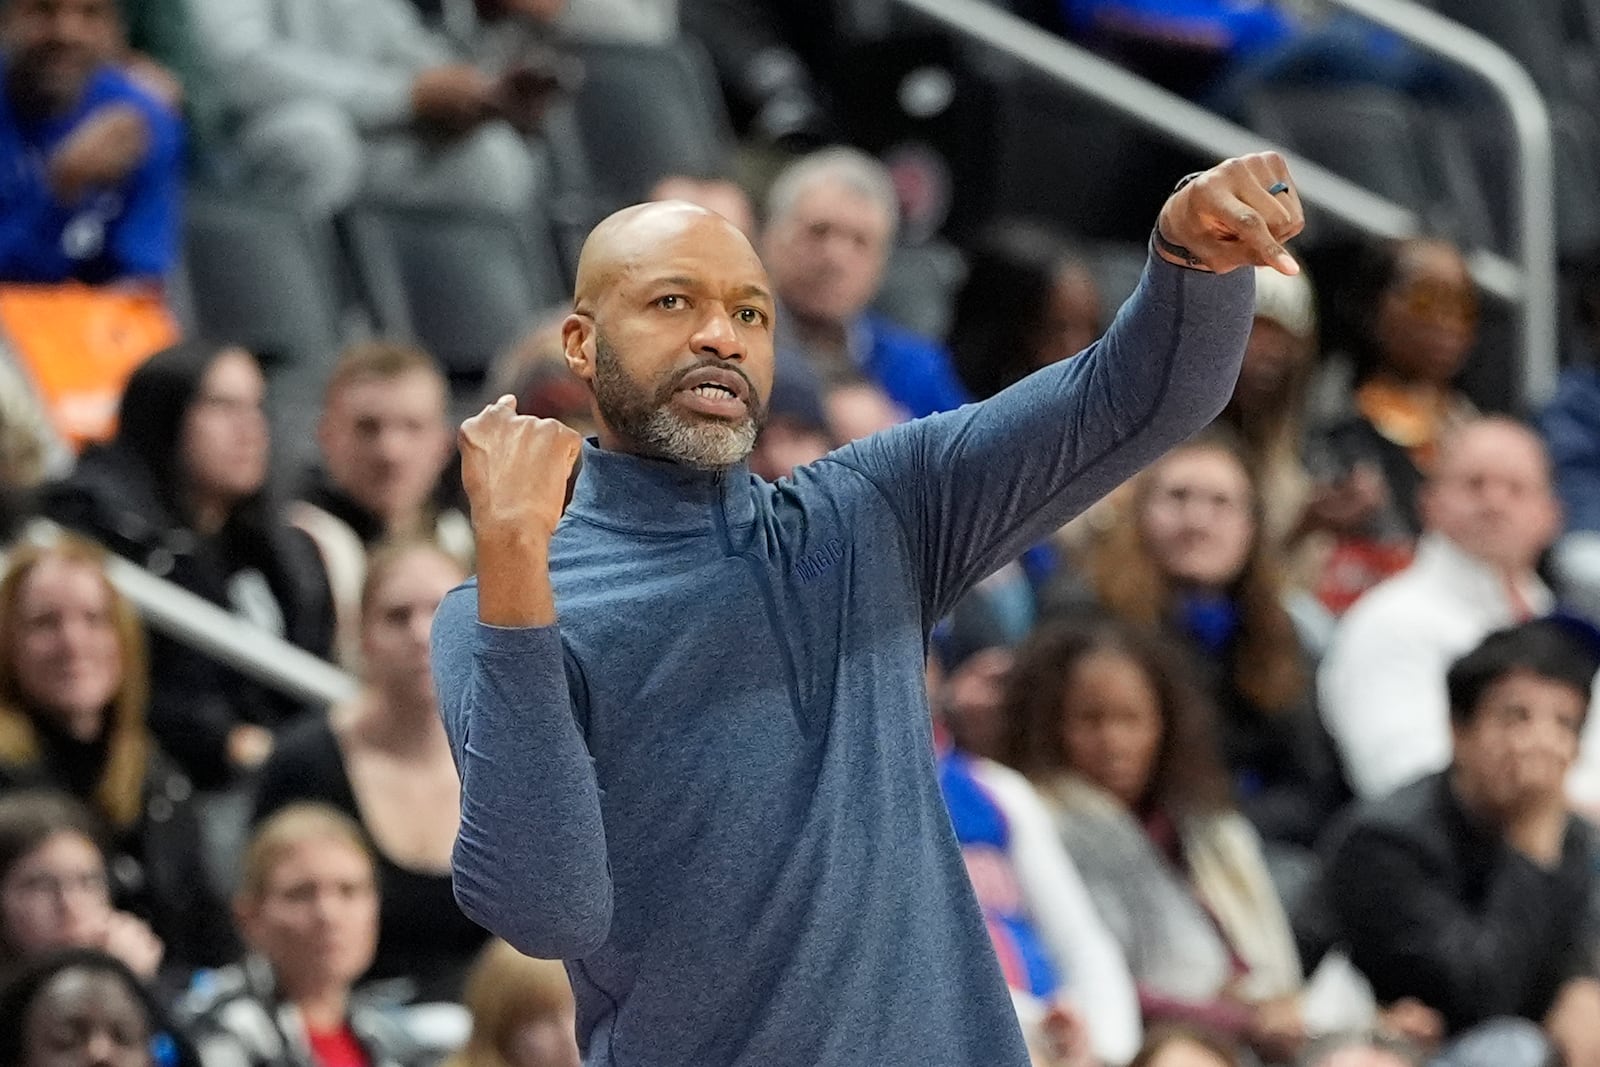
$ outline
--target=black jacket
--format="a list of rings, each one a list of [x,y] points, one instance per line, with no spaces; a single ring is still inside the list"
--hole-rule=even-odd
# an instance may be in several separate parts
[[[1281,711],[1265,711],[1237,687],[1237,646],[1232,642],[1218,659],[1176,627],[1169,629],[1171,640],[1190,651],[1198,678],[1205,680],[1216,704],[1222,757],[1232,779],[1239,808],[1266,840],[1312,849],[1353,794],[1344,779],[1335,748],[1315,708],[1312,674],[1308,672],[1304,699]]]
[[[102,837],[115,905],[144,919],[164,944],[163,976],[179,989],[186,983],[188,973],[197,968],[221,966],[237,956],[239,945],[227,906],[218,893],[199,844],[202,839],[192,783],[158,747],[152,750],[145,776],[141,812],[132,825],[120,829],[103,824]],[[103,747],[75,743],[41,731],[41,760],[28,765],[0,764],[0,792],[22,788],[52,789],[73,795],[94,810],[93,789],[105,756]]]
[[[1595,831],[1579,819],[1570,819],[1561,865],[1548,871],[1507,845],[1498,832],[1477,822],[1458,803],[1446,773],[1427,777],[1361,809],[1332,839],[1321,895],[1334,936],[1372,984],[1381,1004],[1412,996],[1442,1013],[1452,1034],[1494,1017],[1515,1016],[1542,1021],[1562,985],[1573,978],[1597,975],[1597,933],[1592,896],[1595,885]]]
[[[88,536],[153,573],[225,609],[235,610],[231,586],[239,574],[253,570],[263,577],[283,616],[283,637],[306,651],[326,657],[333,641],[331,596],[316,547],[304,533],[282,522],[231,523],[218,536],[204,540],[170,515],[140,465],[115,447],[88,453],[68,481],[49,488],[44,496],[47,516]],[[277,729],[308,709],[302,702],[273,691],[162,633],[150,633],[152,699],[150,725],[160,743],[201,788],[216,788],[232,780],[225,741],[233,726],[248,723]]]
[[[198,341],[186,341],[154,355],[131,375],[119,405],[117,437],[84,455],[70,479],[43,492],[42,508],[48,516],[101,542],[109,549],[217,605],[242,613],[253,605],[260,614],[280,615],[283,637],[303,649],[326,658],[331,648],[333,624],[331,597],[316,549],[308,537],[285,523],[263,492],[240,502],[216,536],[202,538],[187,524],[180,498],[183,429],[208,371],[226,349]],[[275,729],[304,710],[300,703],[275,692],[160,634],[151,637],[152,731],[199,788],[223,787],[234,777],[225,746],[230,729],[245,722]]]

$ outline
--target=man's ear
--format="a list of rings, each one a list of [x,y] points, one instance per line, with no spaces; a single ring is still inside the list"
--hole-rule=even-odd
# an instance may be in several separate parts
[[[331,426],[331,414],[326,404],[319,414],[314,427],[314,436],[320,452],[325,457],[331,454],[332,431]]]
[[[1548,504],[1547,528],[1545,532],[1544,545],[1546,549],[1557,541],[1564,531],[1566,519],[1566,510],[1560,498],[1551,488],[1547,494]]]
[[[1436,531],[1436,485],[1430,480],[1425,480],[1418,490],[1417,495],[1417,514],[1422,527],[1426,531]]]
[[[232,910],[235,928],[247,946],[254,948],[253,927],[257,912],[256,903],[241,895],[234,897],[232,904]]]
[[[563,352],[569,369],[584,382],[592,382],[594,375],[595,347],[595,323],[590,315],[580,312],[574,312],[565,319],[562,325]]]

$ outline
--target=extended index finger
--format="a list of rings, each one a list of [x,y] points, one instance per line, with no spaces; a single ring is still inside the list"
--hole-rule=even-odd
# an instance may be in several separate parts
[[[1257,194],[1241,189],[1231,189],[1219,194],[1219,203],[1214,206],[1211,213],[1224,234],[1220,239],[1224,243],[1236,243],[1242,246],[1244,255],[1238,258],[1255,265],[1272,267],[1287,275],[1299,273],[1298,263],[1289,254],[1271,228],[1261,207],[1249,201],[1259,196],[1267,196],[1264,189]]]

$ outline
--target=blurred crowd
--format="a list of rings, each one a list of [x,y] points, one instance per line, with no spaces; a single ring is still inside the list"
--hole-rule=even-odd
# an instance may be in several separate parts
[[[454,463],[458,414],[508,392],[521,410],[593,432],[587,391],[566,369],[557,307],[468,381],[413,340],[358,329],[320,364],[314,440],[298,440],[271,416],[272,354],[186,329],[166,286],[181,257],[185,190],[264,197],[334,221],[357,203],[473,210],[517,226],[590,180],[554,127],[585,76],[574,43],[695,41],[753,167],[628,175],[653,198],[696,201],[736,222],[764,256],[780,307],[777,375],[750,469],[773,481],[859,437],[985,398],[1094,344],[1131,288],[1128,247],[1108,248],[1035,217],[996,217],[951,243],[921,233],[929,190],[846,139],[829,89],[835,9],[766,0],[0,0],[0,445],[0,1061],[0,1067],[62,1062],[179,1067],[576,1067],[573,997],[561,964],[522,957],[459,913],[449,875],[460,793],[431,683],[428,628],[442,596],[472,572],[473,537]],[[1025,1034],[1040,1066],[1600,1067],[1600,736],[1585,727],[1600,645],[1600,270],[1579,266],[1558,394],[1536,409],[1465,391],[1468,364],[1511,362],[1481,331],[1486,302],[1461,246],[1434,236],[1370,244],[1292,277],[1259,270],[1254,324],[1234,397],[1216,423],[984,581],[933,631],[926,670],[940,783]],[[1028,15],[1218,108],[1284,71],[1415,87],[1437,74],[1382,37],[1304,18],[1291,4],[1187,2],[1038,4]],[[359,679],[351,698],[324,707],[147,624],[113,576],[125,560]]]

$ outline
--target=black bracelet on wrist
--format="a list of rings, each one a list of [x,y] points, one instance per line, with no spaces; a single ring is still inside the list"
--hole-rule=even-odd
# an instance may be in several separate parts
[[[1168,240],[1161,232],[1158,224],[1153,230],[1153,238],[1158,248],[1163,252],[1177,259],[1182,260],[1187,269],[1210,273],[1210,269],[1188,248]]]
[[[1188,248],[1171,241],[1160,232],[1159,219],[1153,229],[1153,238],[1158,248],[1164,253],[1182,261],[1190,269],[1211,273],[1210,269]],[[1173,195],[1205,173],[1196,171],[1185,176],[1174,186]]]

